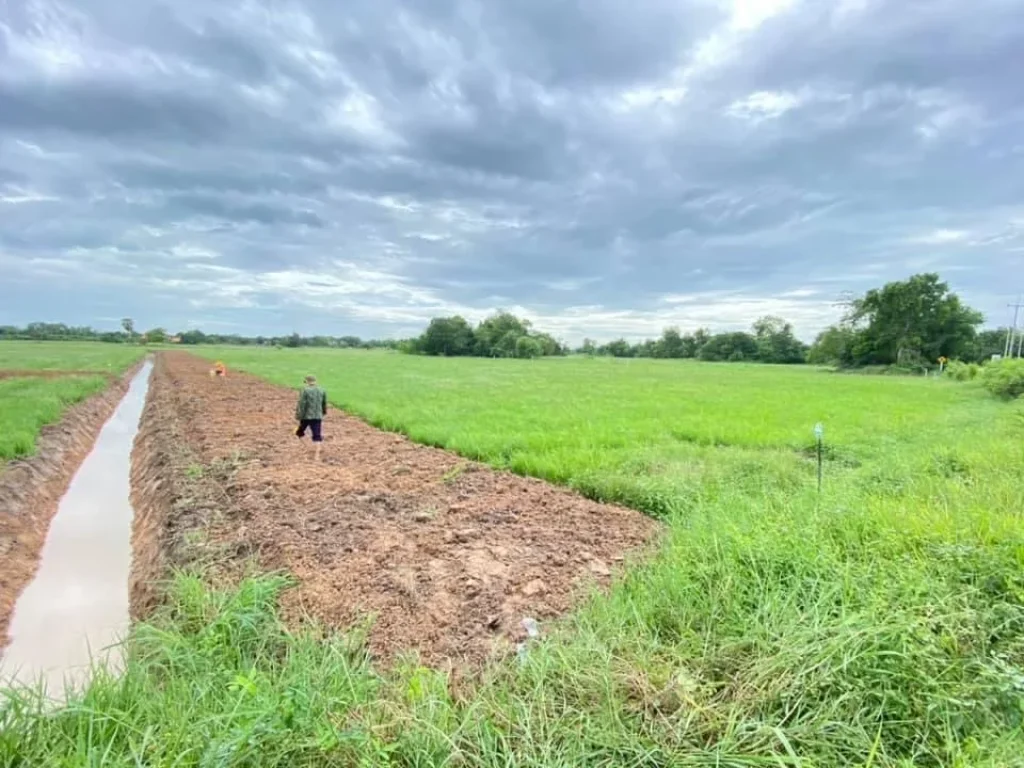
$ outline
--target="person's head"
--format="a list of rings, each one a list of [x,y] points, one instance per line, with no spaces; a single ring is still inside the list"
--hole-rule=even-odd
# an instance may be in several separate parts
[[[312,375],[307,375],[304,380],[307,386],[312,386],[316,385],[316,377]]]

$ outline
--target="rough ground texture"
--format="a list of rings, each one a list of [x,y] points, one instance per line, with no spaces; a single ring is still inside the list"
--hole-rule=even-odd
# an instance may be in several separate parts
[[[0,650],[6,645],[8,624],[17,598],[34,575],[40,553],[52,518],[74,474],[90,450],[103,424],[107,421],[126,392],[128,383],[139,367],[134,365],[131,370],[113,380],[107,389],[71,407],[57,424],[44,427],[38,440],[36,454],[29,458],[0,464]]]
[[[313,463],[309,443],[296,439],[292,417],[297,393],[233,371],[227,379],[210,379],[208,363],[181,352],[167,352],[158,362],[139,440],[135,479],[145,512],[137,525],[136,553],[163,551],[198,526],[206,526],[206,552],[222,552],[221,564],[254,555],[261,568],[289,571],[299,584],[284,596],[286,616],[309,615],[334,626],[347,627],[373,614],[370,651],[384,659],[406,650],[418,651],[427,662],[473,661],[504,650],[522,635],[521,620],[528,616],[542,621],[568,610],[579,591],[608,582],[615,567],[652,540],[659,526],[636,511],[596,503],[545,483],[496,471],[438,449],[420,446],[331,409],[325,424],[324,462]],[[159,571],[159,555],[153,554],[136,576],[135,594]],[[165,474],[175,466],[181,474],[184,461],[191,461],[189,490]],[[163,465],[147,460],[163,451]]]

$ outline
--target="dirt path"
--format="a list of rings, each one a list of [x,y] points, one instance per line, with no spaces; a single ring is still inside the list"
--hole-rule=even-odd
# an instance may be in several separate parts
[[[161,433],[158,422],[172,406],[178,423],[167,432],[188,443],[187,449],[204,467],[232,467],[205,506],[221,508],[208,532],[212,542],[235,552],[254,552],[263,568],[289,570],[300,584],[284,596],[288,615],[305,613],[336,626],[347,626],[369,613],[377,615],[370,642],[375,655],[389,657],[405,649],[416,649],[429,661],[479,659],[519,638],[521,618],[549,619],[571,608],[575,591],[594,583],[605,584],[627,554],[644,546],[658,530],[657,524],[635,511],[599,504],[545,483],[495,471],[440,450],[420,446],[332,410],[325,422],[325,462],[317,466],[308,455],[309,444],[295,438],[292,417],[297,393],[236,372],[223,380],[208,377],[209,363],[180,352],[162,353],[153,382],[154,409],[142,418],[147,436]]]

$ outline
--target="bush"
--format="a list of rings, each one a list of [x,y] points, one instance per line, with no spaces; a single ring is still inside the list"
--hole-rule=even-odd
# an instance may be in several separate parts
[[[962,382],[969,381],[976,379],[980,373],[981,367],[975,363],[965,363],[961,361],[951,361],[947,366],[945,371],[946,375],[956,381]]]
[[[516,340],[515,347],[515,356],[519,358],[530,359],[541,356],[544,352],[540,342],[537,340],[528,336],[521,336]]]
[[[984,368],[983,382],[985,387],[996,396],[1008,399],[1014,399],[1024,395],[1024,359],[1005,359],[992,362]]]

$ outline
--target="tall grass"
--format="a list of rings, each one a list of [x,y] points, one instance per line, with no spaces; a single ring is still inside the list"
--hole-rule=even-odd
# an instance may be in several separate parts
[[[146,351],[143,346],[94,342],[41,342],[14,340],[0,341],[0,369],[53,370],[82,370],[115,373],[125,370],[141,358]]]
[[[24,378],[0,379],[0,461],[28,456],[35,451],[36,441],[42,427],[57,422],[69,406],[103,390],[108,380],[101,376],[75,376],[66,378],[52,379]]]
[[[373,669],[359,650],[359,637],[283,630],[273,614],[276,577],[257,578],[233,593],[210,592],[195,577],[180,577],[174,601],[150,624],[135,629],[124,679],[101,679],[67,710],[34,715],[30,699],[15,696],[3,711],[0,758],[10,765],[731,766],[1008,766],[1024,764],[1024,455],[1022,406],[998,402],[979,389],[944,381],[832,376],[808,370],[659,363],[434,361],[384,355],[213,350],[227,362],[296,386],[305,372],[316,372],[334,400],[383,424],[501,465],[573,484],[596,497],[623,501],[664,518],[669,532],[661,551],[545,633],[525,657],[488,668],[477,681],[455,685],[411,660],[391,670]],[[825,490],[819,499],[808,449],[811,425],[824,420],[828,442]]]

